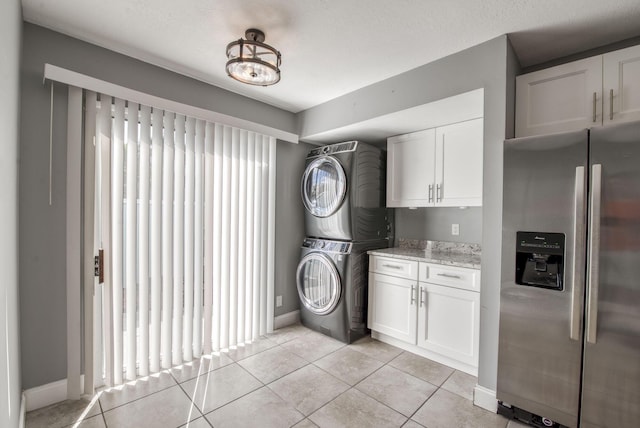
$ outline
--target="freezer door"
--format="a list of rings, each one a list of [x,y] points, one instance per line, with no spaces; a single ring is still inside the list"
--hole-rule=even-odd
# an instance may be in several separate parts
[[[588,130],[505,141],[504,155],[503,234],[501,285],[501,302],[497,398],[504,402],[570,427],[576,427],[578,420],[580,386],[585,255],[585,203],[588,144]],[[517,232],[539,232],[564,235],[564,260],[562,289],[516,284],[516,264]],[[527,243],[519,243],[521,250]]]
[[[592,206],[589,236],[589,285],[587,294],[586,325],[581,428],[607,427],[626,428],[638,427],[640,419],[640,123],[629,123],[611,127],[593,129],[591,133],[590,160],[592,173],[590,202]]]

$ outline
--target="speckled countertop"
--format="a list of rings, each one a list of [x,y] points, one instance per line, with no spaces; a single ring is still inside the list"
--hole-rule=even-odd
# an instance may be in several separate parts
[[[481,269],[481,252],[479,244],[454,243],[435,241],[422,241],[399,239],[399,246],[395,247],[368,251],[368,254],[377,255],[388,257],[454,266],[477,269]]]

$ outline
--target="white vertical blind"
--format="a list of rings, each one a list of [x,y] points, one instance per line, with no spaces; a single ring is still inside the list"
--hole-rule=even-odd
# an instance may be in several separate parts
[[[137,245],[137,174],[138,126],[127,126],[126,153],[126,227],[125,231],[126,243],[125,257],[126,281],[125,285],[126,291],[126,347],[127,351],[126,370],[126,379],[131,380],[136,379],[136,354],[137,332],[136,325],[137,263],[136,257]],[[130,102],[127,109],[127,124],[136,124],[138,120],[138,105]]]
[[[173,317],[172,340],[172,365],[179,365],[183,360],[183,354],[182,350],[183,342],[183,323],[184,269],[184,215],[185,205],[184,192],[185,174],[184,170],[185,156],[185,116],[177,114],[175,122],[174,178],[174,196],[173,207],[174,211],[173,224],[173,263],[174,267],[173,288]]]
[[[272,325],[272,293],[273,255],[266,254],[273,248],[266,240],[273,237],[275,138],[102,95],[98,104],[95,94],[86,101],[103,107],[87,109],[86,125],[108,127],[110,139],[103,139],[110,147],[110,164],[100,166],[108,169],[109,186],[103,186],[109,193],[109,227],[102,230],[108,232],[108,282],[105,286],[105,341],[104,360],[113,366],[113,384],[152,373],[212,352],[222,351],[249,343],[268,332]]]
[[[217,125],[215,129],[214,142],[214,195],[213,206],[214,210],[213,219],[214,223],[213,228],[213,233],[214,253],[218,255],[222,254],[222,192],[223,184],[222,180],[223,150],[223,137],[222,126]],[[221,297],[221,256],[213,257],[212,269],[213,277],[212,303],[215,308],[220,307]],[[220,311],[214,311],[212,321],[212,331],[219,331],[221,316]],[[212,344],[213,349],[220,350],[220,337],[217,335],[213,337]]]
[[[231,194],[231,189],[230,185],[231,179],[231,153],[232,129],[224,127],[222,131],[223,135],[222,144],[223,148],[222,177],[222,199],[221,204],[222,214],[221,218],[222,226],[221,251],[221,277],[220,282],[221,294],[221,298],[219,306],[220,316],[220,324],[219,328],[220,334],[220,347],[223,349],[229,347],[229,306],[230,302],[229,298],[230,278],[230,252]]]
[[[229,253],[230,257],[229,264],[230,277],[229,286],[229,336],[228,340],[229,346],[235,346],[237,343],[237,321],[238,289],[238,253],[237,249],[238,245],[238,226],[239,222],[238,215],[238,211],[239,198],[238,191],[239,169],[239,147],[242,143],[240,140],[240,130],[232,129],[232,141],[237,141],[239,144],[232,144],[231,150],[231,173],[230,192],[231,196],[230,205],[230,232]]]
[[[147,106],[140,106],[139,159],[139,196],[138,239],[138,325],[143,326],[139,331],[138,349],[139,353],[139,375],[146,377],[149,373],[149,297],[150,275],[149,255],[150,185],[151,116],[151,109]]]
[[[186,122],[185,149],[185,182],[184,243],[184,324],[183,345],[183,361],[191,361],[194,354],[194,345],[192,342],[193,333],[194,277],[194,247],[195,243],[194,224],[194,217],[195,193],[194,189],[195,181],[194,171],[195,153],[195,119],[191,118],[187,118]]]
[[[111,189],[112,248],[113,296],[113,304],[112,309],[113,315],[114,359],[114,367],[123,367],[123,298],[124,278],[123,219],[124,168],[124,125],[125,101],[118,99],[114,99],[115,108],[113,113],[112,144]],[[114,383],[118,384],[122,383],[123,372],[117,369],[114,373]]]
[[[195,238],[194,249],[194,307],[193,314],[194,338],[200,338],[193,341],[193,351],[194,357],[200,357],[203,343],[202,332],[203,321],[202,316],[203,294],[203,267],[204,263],[203,230],[203,218],[204,202],[203,198],[204,164],[203,156],[204,152],[205,128],[205,122],[199,119],[196,123],[195,144],[195,162],[194,173],[195,177],[194,227]]]
[[[237,270],[238,276],[237,293],[238,297],[237,306],[237,342],[244,342],[245,338],[245,313],[246,305],[245,301],[246,291],[246,266],[244,246],[246,242],[246,237],[247,199],[245,196],[247,193],[247,160],[248,132],[243,130],[240,134],[239,161],[239,168],[238,172],[239,176],[238,190],[239,198],[238,226],[237,255]]]
[[[164,116],[163,150],[162,189],[162,289],[161,355],[161,368],[170,368],[172,364],[172,325],[173,291],[172,287],[173,273],[173,202],[174,148],[174,136],[175,114],[165,111]]]
[[[162,212],[161,208],[162,188],[162,155],[163,141],[162,137],[163,113],[160,109],[153,109],[151,120],[152,137],[151,158],[151,165],[150,238],[150,295],[151,306],[149,331],[150,341],[150,371],[154,373],[160,371],[160,358],[161,306],[162,284],[162,250]]]
[[[204,261],[213,260],[214,257],[213,246],[213,168],[214,162],[213,124],[207,122],[206,127],[204,153]],[[206,338],[212,338],[212,298],[213,280],[212,263],[204,263],[204,324],[203,335],[205,339],[204,344],[204,352],[207,354],[212,352],[212,344],[210,340],[206,340]]]

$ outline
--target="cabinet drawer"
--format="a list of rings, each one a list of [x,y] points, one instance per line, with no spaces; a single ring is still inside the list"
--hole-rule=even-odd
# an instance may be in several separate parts
[[[436,264],[424,263],[420,263],[419,270],[419,281],[424,282],[452,287],[479,292],[480,290],[480,270]]]
[[[402,278],[413,279],[413,280],[417,279],[418,262],[394,258],[383,257],[381,256],[371,255],[369,270],[372,272],[384,274]]]

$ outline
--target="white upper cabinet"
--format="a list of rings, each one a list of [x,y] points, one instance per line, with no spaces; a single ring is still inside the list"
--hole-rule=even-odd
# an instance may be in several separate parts
[[[520,137],[545,134],[580,129],[591,126],[596,122],[602,120],[602,65],[600,56],[570,63],[519,76],[516,79],[516,136]]]
[[[434,196],[436,140],[436,132],[434,128],[428,130],[389,138],[387,145],[387,207],[401,207],[405,206],[418,207],[433,205]]]
[[[483,120],[481,118],[442,127],[436,129],[436,197],[435,203],[439,206],[482,206]]]
[[[568,131],[640,119],[640,45],[605,54],[518,76],[516,80],[516,137],[539,135]]]
[[[605,114],[603,120],[604,124],[630,121],[640,119],[640,45],[616,51],[603,55],[603,102]]]
[[[425,130],[391,137],[387,139],[387,207],[477,206],[482,206],[482,181],[484,89],[481,88],[429,103],[430,113],[424,118]]]
[[[483,121],[482,117],[476,119],[409,134],[388,138],[387,149],[388,156],[387,167],[387,207],[473,206],[482,206]]]

